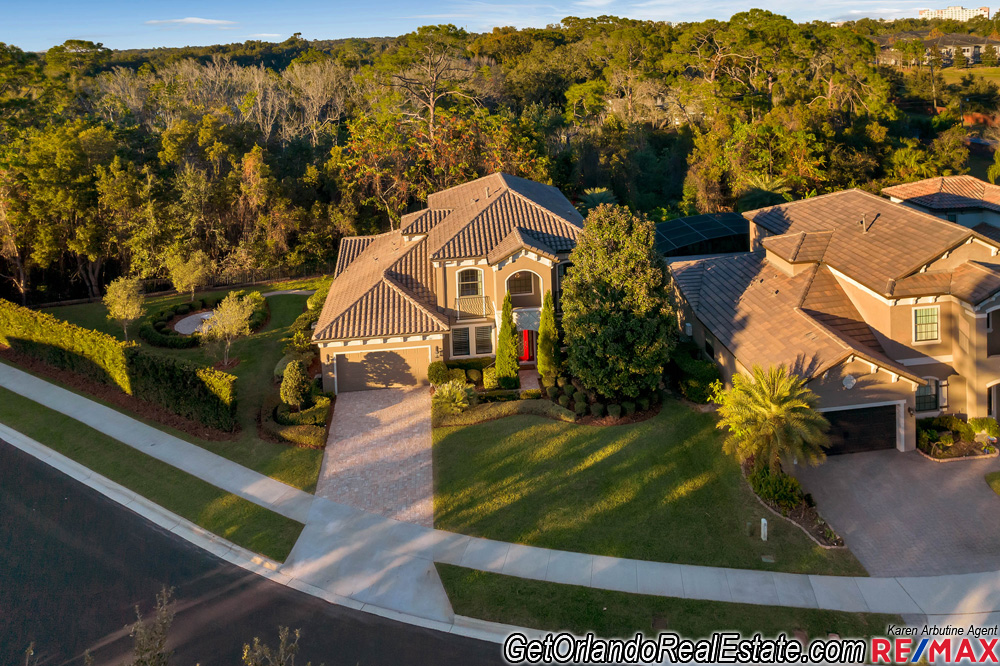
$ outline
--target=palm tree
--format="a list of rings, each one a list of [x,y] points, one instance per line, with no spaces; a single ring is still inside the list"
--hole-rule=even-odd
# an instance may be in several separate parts
[[[586,213],[602,204],[614,205],[618,203],[617,197],[609,188],[587,188],[580,197],[577,206],[581,213]]]
[[[782,176],[772,176],[765,174],[753,173],[744,177],[742,190],[737,201],[736,207],[738,211],[748,211],[783,203],[791,200],[791,188],[788,179]]]
[[[767,463],[774,472],[780,469],[781,459],[790,456],[814,466],[826,459],[823,449],[828,443],[826,433],[830,423],[815,409],[818,399],[817,395],[805,386],[805,382],[800,376],[788,373],[784,366],[773,366],[766,370],[755,365],[750,376],[734,375],[732,388],[718,395],[720,421],[716,427],[729,431],[724,446],[725,453],[736,456],[741,462],[753,457],[756,467]]]

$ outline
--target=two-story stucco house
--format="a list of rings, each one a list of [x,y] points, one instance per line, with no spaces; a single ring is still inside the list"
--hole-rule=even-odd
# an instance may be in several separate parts
[[[1000,378],[1000,316],[1000,244],[979,232],[872,194],[849,190],[745,213],[750,223],[752,252],[669,264],[681,308],[681,332],[689,335],[721,366],[725,380],[756,365],[784,364],[808,380],[831,424],[832,453],[895,447],[904,451],[915,447],[915,419],[949,412],[975,417],[997,415]]]
[[[956,223],[993,238],[1000,238],[1000,187],[969,175],[957,175],[931,178],[884,188],[881,193],[893,201]]]
[[[558,303],[559,285],[582,227],[582,217],[557,188],[499,173],[429,195],[426,209],[403,216],[399,230],[373,236],[343,238],[341,242],[334,280],[312,338],[320,350],[325,391],[341,392],[426,383],[428,364],[433,361],[493,356],[503,299],[509,290],[521,339],[521,363],[533,363],[542,300],[546,291],[552,290]]]

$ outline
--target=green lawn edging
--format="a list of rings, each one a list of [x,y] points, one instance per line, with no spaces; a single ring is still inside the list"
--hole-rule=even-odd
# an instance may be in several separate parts
[[[663,630],[673,631],[690,638],[706,637],[719,630],[735,630],[748,637],[758,632],[767,637],[804,631],[809,638],[826,637],[830,632],[845,637],[883,636],[888,624],[902,625],[900,616],[757,605],[651,596],[525,579],[438,563],[437,570],[456,614],[489,621],[550,631],[570,631],[580,636],[590,632],[602,637],[628,637],[640,631],[648,635]]]
[[[209,531],[252,551],[281,562],[287,557],[303,528],[301,524],[217,487],[132,448],[68,417],[0,387],[0,421],[12,428]]]

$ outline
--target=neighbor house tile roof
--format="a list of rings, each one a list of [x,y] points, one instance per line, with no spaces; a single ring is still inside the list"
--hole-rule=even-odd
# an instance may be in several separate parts
[[[881,294],[888,295],[894,282],[913,273],[929,262],[964,242],[974,234],[971,230],[860,190],[848,190],[743,213],[751,222],[776,235],[820,233],[816,238],[768,238],[763,241],[764,247],[781,254],[797,247],[807,247],[812,261],[821,256],[824,263]]]
[[[668,266],[683,296],[698,318],[745,367],[782,365],[807,378],[815,377],[852,356],[860,356],[920,383],[924,382],[887,357],[870,328],[866,327],[829,270],[818,265],[792,277],[769,264],[761,252],[674,262]]]
[[[933,210],[985,209],[1000,212],[1000,186],[992,184],[969,175],[958,175],[932,178],[885,188],[881,191],[883,195]]]
[[[448,316],[438,307],[433,263],[438,260],[476,258],[498,261],[523,247],[553,259],[573,248],[582,229],[582,217],[556,188],[504,174],[494,174],[428,197],[429,209],[403,216],[400,230],[376,236],[345,238],[341,241],[334,281],[314,333],[313,340],[368,338],[441,332],[449,329]]]

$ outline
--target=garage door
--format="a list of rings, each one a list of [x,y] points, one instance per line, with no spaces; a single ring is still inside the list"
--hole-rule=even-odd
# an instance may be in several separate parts
[[[885,449],[892,449],[896,447],[896,404],[869,408],[828,411],[822,413],[832,425],[829,431],[830,446],[826,451],[827,455],[833,455]]]
[[[394,350],[359,352],[355,352],[338,355],[336,363],[337,387],[338,392],[343,392],[426,385],[427,367],[429,363],[429,347],[418,347]]]

